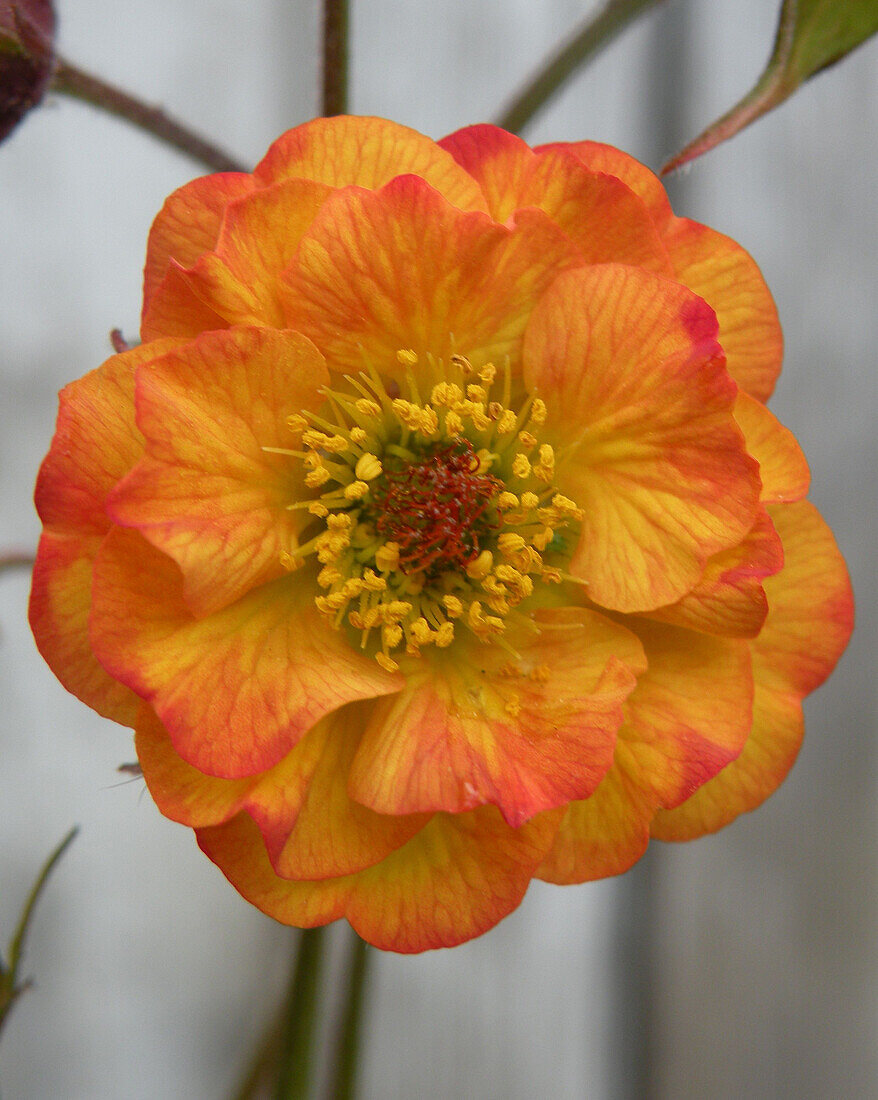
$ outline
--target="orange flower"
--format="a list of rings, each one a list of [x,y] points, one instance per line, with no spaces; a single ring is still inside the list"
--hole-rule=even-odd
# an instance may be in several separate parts
[[[852,604],[846,570],[830,533],[804,497],[809,473],[794,439],[764,406],[780,369],[781,337],[773,302],[751,257],[725,236],[672,214],[659,180],[627,155],[593,142],[532,149],[488,125],[464,130],[439,143],[378,119],[334,118],[301,126],[279,138],[254,173],[198,179],[171,195],[154,224],[147,253],[142,342],[63,390],[56,438],[39,477],[36,501],[44,523],[30,613],[40,649],[63,683],[98,712],[134,727],[143,774],[162,813],[196,829],[199,844],[246,898],[281,921],[307,927],[345,917],[368,942],[405,953],[455,944],[482,933],[518,906],[532,877],[569,884],[625,871],[644,851],[650,836],[682,841],[716,829],[760,803],[783,780],[801,743],[801,699],[828,675],[851,633]]]

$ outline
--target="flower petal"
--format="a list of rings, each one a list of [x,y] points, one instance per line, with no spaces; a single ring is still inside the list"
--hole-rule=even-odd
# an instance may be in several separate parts
[[[651,826],[651,836],[664,841],[682,841],[696,838],[724,827],[742,813],[756,808],[781,784],[792,766],[800,748],[804,731],[801,702],[795,693],[773,689],[757,683],[754,698],[753,723],[748,742],[738,759],[677,808],[657,811]]]
[[[196,621],[182,598],[182,578],[172,561],[150,546],[137,532],[116,528],[108,535],[96,560],[91,627],[93,651],[110,674],[152,704],[181,756],[202,771],[229,779],[262,772],[276,764],[321,717],[347,702],[398,690],[401,681],[352,648],[342,633],[332,630],[315,608],[309,591],[295,575],[266,584],[213,615]]]
[[[494,807],[483,807],[469,813],[452,816],[438,814],[413,839],[377,865],[352,876],[316,882],[292,882],[275,876],[257,828],[245,814],[222,826],[198,830],[198,843],[246,899],[280,922],[310,927],[346,916],[357,933],[368,942],[383,949],[409,953],[458,944],[486,932],[520,904],[536,867],[545,855],[557,827],[558,813],[541,814],[517,830],[508,826]]]
[[[513,830],[494,807],[482,807],[471,812],[452,816],[438,813],[424,829],[408,843],[379,864],[361,873],[347,905],[345,914],[358,935],[381,948],[407,953],[459,944],[488,930],[520,905],[533,874],[548,851],[558,825],[560,811],[541,814]]]
[[[286,456],[266,453],[265,447],[288,448],[295,443],[285,418],[305,407],[315,408],[322,402],[318,391],[330,378],[321,355],[308,340],[296,333],[254,328],[226,330],[207,334],[153,362],[137,376],[137,422],[146,439],[145,457],[109,496],[109,513],[118,524],[135,528],[179,565],[184,577],[184,597],[195,614],[204,616],[234,601],[255,585],[281,575],[280,553],[295,548],[303,513],[288,510],[287,505],[303,493],[299,466]]]
[[[251,175],[243,173],[220,173],[194,180],[173,192],[166,200],[150,230],[144,274],[144,309],[163,278],[172,259],[185,268],[194,263],[201,254],[212,250],[216,245],[224,211],[229,203],[254,190],[255,182]]]
[[[719,338],[725,352],[729,372],[743,389],[764,401],[772,393],[780,368],[783,348],[781,332],[775,305],[757,265],[747,252],[728,237],[689,219],[674,217],[662,183],[649,169],[621,151],[595,142],[559,143],[538,147],[536,151],[567,150],[593,171],[604,172],[619,178],[639,196],[647,206],[669,254],[676,278],[706,300],[716,312],[719,323]]]
[[[302,749],[310,753],[315,762],[292,828],[273,828],[275,807],[270,803],[261,816],[250,810],[262,829],[275,872],[283,877],[294,879],[323,879],[350,874],[376,864],[407,842],[429,822],[430,814],[392,815],[380,814],[352,800],[347,789],[350,769],[368,719],[368,705],[352,704],[335,712],[312,729],[289,756],[294,758]],[[274,785],[274,799],[285,796],[284,788]]]
[[[761,680],[786,687],[805,695],[819,687],[829,675],[845,648],[853,628],[853,597],[845,563],[830,530],[812,504],[806,500],[786,505],[772,505],[767,509],[784,545],[785,561],[783,571],[765,581],[770,610],[765,627],[753,644],[754,662],[758,662]]]
[[[144,342],[153,341],[166,337],[181,339],[192,339],[204,332],[228,327],[228,321],[212,308],[195,292],[190,278],[185,269],[172,260],[164,277],[155,290],[144,310],[141,325],[141,337]]]
[[[41,537],[33,573],[29,610],[29,619],[38,649],[64,687],[101,715],[125,725],[133,725],[140,703],[138,697],[126,687],[113,680],[95,658],[90,645],[88,624],[91,602],[92,561],[100,545],[101,538],[67,534],[46,530]]]
[[[711,638],[695,638],[690,632],[641,622],[636,625],[650,664],[626,704],[626,719],[619,732],[613,764],[591,798],[570,803],[563,818],[552,849],[537,876],[555,883],[581,882],[624,872],[642,855],[648,843],[650,822],[658,806],[676,806],[739,755],[751,726],[753,689],[747,643]]]
[[[409,128],[378,118],[345,116],[317,119],[288,131],[275,142],[255,170],[255,177],[267,184],[294,177],[317,181],[332,187],[354,186],[378,190],[395,177],[410,174],[419,176],[451,203],[464,210],[485,210],[484,200],[479,188],[464,170],[457,166],[451,156],[430,139]]]
[[[756,463],[745,453],[742,436],[731,414],[736,391],[724,368],[713,313],[705,303],[677,284],[638,269],[617,265],[600,265],[560,276],[533,312],[524,342],[525,382],[548,402],[550,419],[567,451],[557,484],[583,511],[580,540],[571,562],[571,572],[587,584],[588,597],[602,606],[626,612],[651,610],[676,601],[697,582],[710,556],[742,540],[754,523],[759,487]]]
[[[515,227],[499,226],[481,213],[460,213],[421,179],[405,175],[376,193],[346,188],[326,201],[305,237],[287,279],[287,324],[312,339],[334,370],[359,372],[367,360],[384,373],[400,370],[395,355],[400,348],[447,359],[454,352],[464,353],[480,366],[492,358],[500,364],[508,354],[517,368],[524,325],[533,306],[556,272],[580,261],[575,249],[540,210],[523,210]]]
[[[673,215],[666,191],[659,178],[648,168],[629,155],[612,146],[592,141],[569,143],[552,143],[536,147],[535,152],[560,151],[574,156],[592,171],[608,174],[621,180],[644,202],[657,228],[662,231]]]
[[[768,611],[768,604],[763,585],[764,578],[778,572],[783,567],[783,549],[780,540],[763,506],[752,529],[741,543],[710,558],[701,577],[694,587],[678,602],[650,613],[651,619],[723,636],[753,638],[760,633]]]
[[[215,252],[259,304],[259,316],[267,323],[282,327],[283,309],[279,294],[279,276],[289,265],[298,249],[301,238],[332,189],[325,185],[306,180],[289,180],[264,188],[228,206]]]
[[[587,263],[622,262],[669,275],[674,274],[668,256],[644,203],[619,178],[587,169],[578,158],[558,148],[535,154],[521,139],[496,127],[484,124],[460,130],[439,142],[479,183],[487,199],[489,212],[496,221],[504,222],[522,207],[540,207],[571,238]]]
[[[564,814],[551,850],[535,875],[545,881],[564,885],[584,882],[622,873],[627,870],[644,854],[649,842],[649,825],[655,810],[655,797],[631,777],[632,765],[624,763],[631,752],[626,745],[618,743],[615,761],[596,790],[587,800],[571,802]]]
[[[350,773],[351,797],[383,813],[407,813],[431,810],[459,812],[487,803],[497,805],[510,825],[517,826],[537,813],[591,794],[610,764],[623,704],[644,664],[639,644],[627,630],[592,612],[575,609],[542,612],[537,621],[541,631],[518,643],[522,666],[513,668],[502,648],[458,639],[451,654],[422,659],[422,667],[410,669],[405,690],[391,699],[377,703]]]
[[[127,725],[133,724],[139,703],[135,695],[109,677],[93,656],[88,634],[93,559],[110,524],[105,512],[105,499],[112,486],[138,458],[143,442],[134,422],[133,368],[173,346],[172,341],[139,347],[110,358],[103,365],[61,391],[55,438],[38,476],[35,499],[44,528],[33,573],[29,618],[38,648],[64,686],[100,714]]]
[[[180,285],[176,288],[180,304],[195,299],[230,325],[266,325],[283,328],[284,320],[280,289],[280,276],[297,251],[302,236],[309,227],[331,188],[308,180],[290,180],[257,191],[227,206],[215,250],[200,255],[191,266],[179,270]],[[172,304],[167,299],[169,288],[161,284],[148,320],[166,327],[173,319],[167,315]],[[166,311],[159,317],[160,308]]]
[[[795,438],[762,403],[741,390],[737,396],[734,413],[736,421],[744,434],[747,452],[759,462],[762,485],[761,500],[765,503],[780,503],[798,500],[805,496],[809,488],[810,472],[805,458]]]
[[[280,877],[274,872],[263,839],[256,823],[248,814],[242,813],[224,824],[196,829],[196,838],[201,849],[217,866],[244,898],[275,920],[300,927],[312,927],[329,923],[343,916],[355,875],[326,880],[294,882]]]
[[[652,790],[662,807],[677,805],[739,756],[745,744],[752,719],[753,681],[749,648],[747,641],[707,636],[641,619],[635,625],[650,664],[627,703],[625,723],[620,733],[632,755],[632,762],[639,770],[640,786]]]
[[[103,536],[111,525],[105,511],[106,497],[113,486],[139,458],[143,448],[143,441],[134,419],[134,371],[137,366],[159,357],[176,346],[176,341],[167,340],[137,347],[108,359],[100,367],[64,388],[59,395],[59,412],[52,446],[40,469],[35,492],[37,510],[45,526],[71,534]]]
[[[652,835],[665,840],[687,840],[723,827],[740,814],[756,808],[780,785],[794,762],[801,743],[803,730],[800,700],[828,676],[847,644],[853,625],[852,597],[846,568],[829,529],[808,501],[772,506],[770,513],[784,544],[785,569],[765,582],[770,612],[759,638],[751,643],[755,689],[753,725],[746,746],[738,758],[679,807],[656,815]]]
[[[163,815],[195,828],[223,823],[244,810],[258,823],[276,873],[291,879],[320,879],[350,874],[377,863],[410,839],[429,819],[425,816],[395,817],[380,815],[351,801],[346,792],[347,775],[364,723],[362,708],[355,705],[344,707],[317,723],[279,763],[260,775],[239,779],[224,779],[203,774],[182,759],[175,750],[169,736],[150,707],[144,706],[137,727],[136,745],[145,780]]]
[[[240,811],[248,793],[260,782],[262,775],[233,779],[225,779],[203,773],[183,759],[175,749],[169,735],[152,708],[140,700],[135,733],[135,748],[147,787],[162,814],[172,820],[191,827],[219,824],[230,819]],[[282,763],[271,770],[271,775],[282,768]]]
[[[717,231],[685,218],[673,218],[664,237],[677,278],[706,300],[716,312],[719,325],[719,339],[725,352],[729,372],[741,388],[764,402],[773,391],[781,366],[783,354],[783,339],[775,303],[755,261],[740,245]]]

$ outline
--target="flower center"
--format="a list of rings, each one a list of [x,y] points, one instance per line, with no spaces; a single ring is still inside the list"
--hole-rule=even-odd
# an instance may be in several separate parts
[[[435,579],[448,569],[463,569],[477,557],[492,525],[484,513],[503,486],[497,478],[479,472],[480,460],[468,438],[459,438],[440,444],[422,459],[408,463],[398,458],[372,492],[376,532],[399,546],[399,568],[406,574],[421,572]]]
[[[575,504],[555,489],[555,456],[552,447],[537,438],[547,412],[541,399],[528,396],[516,412],[510,408],[511,378],[506,369],[501,400],[490,400],[497,373],[490,363],[477,373],[465,357],[455,355],[447,365],[431,360],[415,379],[416,355],[400,350],[398,360],[407,370],[407,397],[393,397],[375,372],[347,378],[348,391],[326,390],[329,417],[305,411],[287,418],[290,429],[301,438],[301,450],[279,449],[304,463],[306,487],[321,491],[318,497],[288,506],[309,511],[321,528],[281,560],[287,569],[299,568],[312,553],[319,561],[317,607],[339,627],[345,625],[360,633],[360,646],[371,651],[381,666],[395,672],[401,652],[419,657],[424,646],[448,647],[460,627],[517,655],[503,635],[510,620],[531,621],[515,609],[533,594],[535,583],[559,583],[582,515]],[[433,380],[427,401],[420,398],[417,381]]]

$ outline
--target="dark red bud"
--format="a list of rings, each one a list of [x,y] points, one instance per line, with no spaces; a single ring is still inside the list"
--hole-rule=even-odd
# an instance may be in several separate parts
[[[9,134],[28,111],[41,102],[53,70],[55,57],[54,48],[56,18],[52,0],[0,0],[0,141]]]

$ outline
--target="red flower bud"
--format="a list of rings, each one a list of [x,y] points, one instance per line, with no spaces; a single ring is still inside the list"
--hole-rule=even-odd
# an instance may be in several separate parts
[[[0,140],[4,139],[15,127],[28,111],[40,103],[54,68],[54,38],[56,26],[55,12],[51,0],[0,0]]]

